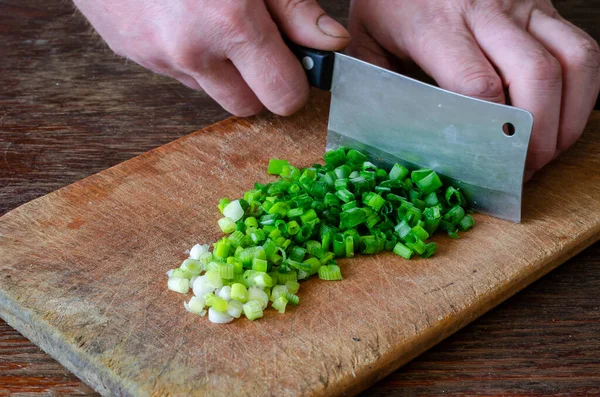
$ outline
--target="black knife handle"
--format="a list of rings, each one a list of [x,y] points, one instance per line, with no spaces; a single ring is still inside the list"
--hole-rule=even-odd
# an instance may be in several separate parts
[[[315,87],[324,90],[330,90],[333,72],[334,58],[334,52],[318,50],[304,47],[291,42],[289,40],[285,40],[287,45],[298,59],[306,73],[309,83]]]

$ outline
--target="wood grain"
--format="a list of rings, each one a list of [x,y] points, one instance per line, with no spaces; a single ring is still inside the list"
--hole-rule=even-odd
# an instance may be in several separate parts
[[[0,215],[28,201],[226,117],[226,113],[202,93],[196,93],[166,78],[154,76],[135,65],[112,55],[66,2],[1,0],[0,5],[0,163]],[[376,395],[539,395],[599,395],[597,386],[600,369],[600,350],[597,342],[600,299],[597,293],[600,253],[596,244],[517,296],[410,363],[372,389]],[[79,395],[92,393],[89,388],[0,320],[0,395]],[[561,13],[596,38],[600,38],[600,0],[561,0],[554,3]],[[347,3],[325,0],[321,4],[336,17],[345,20]]]
[[[596,153],[600,138],[600,119],[594,116],[589,127],[591,133],[557,161],[538,174],[525,190],[523,224],[516,224],[477,214],[477,231],[459,240],[439,238],[439,255],[431,259],[406,261],[390,253],[341,261],[346,280],[338,284],[311,279],[300,294],[303,304],[283,317],[271,311],[260,322],[238,321],[223,328],[184,312],[182,296],[166,291],[164,273],[182,258],[182,252],[194,243],[218,239],[217,212],[212,205],[222,196],[232,197],[250,187],[248,181],[268,181],[264,171],[269,157],[285,158],[302,167],[320,160],[325,144],[328,97],[320,92],[303,111],[287,119],[267,115],[250,119],[228,119],[19,207],[0,218],[0,254],[5,268],[0,283],[1,316],[103,395],[191,395],[344,395],[358,392],[459,329],[600,238],[600,158]]]

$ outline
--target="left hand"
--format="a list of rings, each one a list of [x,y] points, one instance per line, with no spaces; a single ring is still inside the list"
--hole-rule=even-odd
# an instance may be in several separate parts
[[[526,166],[526,179],[572,145],[581,135],[600,89],[600,50],[597,43],[583,31],[561,17],[548,0],[352,0],[349,26],[352,39],[349,54],[390,69],[398,59],[403,61],[412,60],[443,88],[462,94],[500,103],[506,103],[505,87],[512,105],[531,111],[535,119]]]

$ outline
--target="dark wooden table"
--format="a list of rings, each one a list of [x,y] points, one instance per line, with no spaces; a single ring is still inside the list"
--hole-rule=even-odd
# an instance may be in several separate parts
[[[0,0],[0,215],[28,201],[229,116],[203,93],[191,91],[175,81],[154,75],[112,54],[68,2],[47,0]],[[600,244],[597,243],[536,283],[366,391],[363,395],[429,396],[452,395],[524,395],[547,396],[600,395]],[[77,395],[97,395],[92,390],[0,319],[0,396]],[[563,1],[555,2],[561,13],[592,34],[596,39],[600,39],[600,1]],[[339,20],[346,21],[347,1],[328,0],[321,4]]]

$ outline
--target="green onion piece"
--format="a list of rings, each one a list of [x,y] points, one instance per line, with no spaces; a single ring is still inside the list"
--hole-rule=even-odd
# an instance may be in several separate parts
[[[338,149],[330,151],[325,153],[324,158],[324,160],[327,166],[333,168],[337,167],[342,164],[346,161],[346,154],[343,148],[338,148]]]
[[[354,255],[354,238],[351,236],[346,236],[345,241],[345,253],[346,257],[353,257]]]
[[[212,294],[207,294],[203,297],[205,301],[207,306],[212,308],[217,311],[222,312],[226,312],[227,310],[228,305],[226,300],[211,293]]]
[[[314,209],[310,209],[300,216],[301,221],[304,223],[306,223],[313,220],[318,218],[317,214]]]
[[[276,245],[272,240],[268,239],[262,246],[265,252],[265,256],[268,258],[270,257],[278,251]]]
[[[463,206],[467,203],[459,189],[450,186],[446,189],[445,194],[445,199],[448,205],[452,207],[455,206]]]
[[[185,278],[174,277],[170,277],[168,280],[168,289],[172,291],[184,294],[187,294],[189,290],[190,286],[189,280]]]
[[[399,242],[395,245],[395,246],[393,250],[394,253],[406,259],[410,259],[414,251],[403,244]]]
[[[219,266],[219,273],[221,278],[227,280],[232,280],[234,277],[234,266],[233,264],[225,263],[220,263]]]
[[[352,228],[360,224],[365,222],[367,220],[367,216],[362,208],[352,208],[351,210],[345,211],[340,214],[340,228],[345,229]]]
[[[431,242],[427,244],[426,243],[426,248],[424,253],[421,256],[424,258],[428,258],[434,255],[437,251],[437,245],[435,242]]]
[[[425,240],[429,238],[429,234],[423,227],[416,225],[418,226],[414,226],[411,230],[418,238],[424,241]]]
[[[436,192],[431,192],[424,198],[425,204],[427,207],[431,207],[436,205],[439,204],[439,200],[437,195]]]
[[[276,159],[273,158],[269,160],[268,168],[267,169],[267,173],[271,175],[277,175],[281,174],[283,166],[288,165],[288,161],[284,160]]]
[[[320,259],[323,254],[324,253],[320,243],[314,240],[310,240],[306,242],[306,248],[308,253],[313,256],[314,256]]]
[[[287,295],[288,291],[286,286],[284,285],[277,285],[272,289],[270,297],[271,302],[273,302],[280,297],[284,297]]]
[[[213,255],[217,258],[224,260],[229,256],[229,252],[231,247],[231,244],[227,238],[226,237],[222,239],[215,243],[214,248]]]
[[[288,292],[293,294],[297,294],[299,290],[300,286],[300,284],[296,281],[288,281],[285,283],[285,287],[286,287]]]
[[[300,229],[300,227],[298,223],[294,220],[289,222],[288,221],[287,228],[288,234],[294,236],[292,235],[296,235]]]
[[[409,170],[405,167],[401,165],[396,163],[392,168],[389,173],[388,175],[390,180],[404,180],[409,173]]]
[[[252,270],[253,270],[261,272],[266,272],[267,270],[267,261],[262,259],[257,258],[253,258],[252,265]]]
[[[335,194],[339,199],[345,203],[347,203],[355,200],[355,195],[348,190],[344,189],[341,190],[336,190]]]
[[[204,270],[204,266],[201,264],[199,260],[196,260],[189,258],[185,260],[184,260],[180,267],[180,269],[184,270],[190,273],[190,277],[194,275],[198,275]]]
[[[399,224],[396,225],[394,229],[400,238],[403,239],[410,233],[412,229],[411,227],[406,220],[402,220]]]
[[[474,219],[470,214],[466,214],[458,223],[457,225],[458,229],[464,232],[465,231],[469,230],[474,224]]]
[[[187,279],[189,280],[194,274],[188,270],[183,268],[176,268],[178,269],[174,269],[170,276],[172,278],[182,278]]]
[[[228,302],[228,306],[227,313],[231,316],[235,318],[239,318],[240,317],[243,310],[243,305],[240,301],[232,300]]]
[[[422,255],[425,251],[426,250],[426,246],[424,242],[420,239],[415,234],[411,232],[405,238],[405,242],[407,247],[412,249],[415,251],[420,255]]]
[[[431,170],[429,174],[418,180],[412,179],[416,184],[419,189],[426,195],[435,191],[443,185],[439,177],[435,172]],[[415,175],[414,171],[411,175]]]
[[[330,281],[338,280],[342,280],[342,275],[339,266],[335,265],[326,265],[328,266],[323,266],[319,268],[318,273],[320,279]]]
[[[443,216],[443,220],[449,222],[454,225],[458,224],[461,219],[465,216],[465,212],[463,208],[457,205],[453,207]]]
[[[288,302],[287,298],[284,296],[280,296],[273,302],[272,307],[276,309],[279,313],[285,313],[285,309]]]
[[[318,269],[321,267],[321,263],[318,258],[312,257],[311,258],[305,259],[303,263],[303,265],[308,265],[311,267],[307,269],[304,268],[300,270],[302,270],[306,272],[310,275],[317,273]]]
[[[221,198],[219,201],[218,206],[218,210],[219,208],[220,213],[223,213],[224,208],[230,203],[230,200],[226,198]]]
[[[242,284],[240,283],[233,283],[231,286],[231,299],[234,299],[242,303],[246,303],[248,298],[248,291],[246,287]]]
[[[348,162],[348,163],[353,164],[357,166],[361,166],[367,159],[366,155],[356,150],[352,149],[346,153],[346,158]]]
[[[343,234],[341,233],[337,233],[334,235],[333,244],[333,251],[336,257],[344,257],[346,254],[346,247],[345,238]]]
[[[278,281],[280,284],[284,284],[288,282],[289,281],[296,281],[298,280],[297,273],[295,270],[290,270],[290,271],[282,273],[283,272],[278,272]]]
[[[275,240],[276,239],[279,237],[282,237],[282,233],[280,229],[275,228],[270,232],[268,237],[271,239]]]
[[[298,262],[302,262],[307,251],[306,249],[299,246],[294,246],[296,247],[293,247],[289,256],[290,259]]]
[[[237,248],[238,246],[242,246],[244,241],[244,233],[238,230],[237,230],[231,234],[228,238],[228,239],[230,243],[233,248]]]
[[[454,239],[459,239],[459,236],[457,232],[457,229],[452,229],[454,230],[448,230],[448,232],[447,232],[450,237]]]
[[[237,274],[243,273],[243,266],[242,262],[238,259],[232,256],[231,256],[227,258],[227,263],[233,265],[234,271],[234,275]]]
[[[263,317],[263,313],[262,304],[255,300],[251,300],[253,301],[249,301],[243,305],[243,311],[245,316],[250,320],[254,320]]]
[[[288,301],[288,303],[290,303],[293,305],[298,305],[300,301],[300,299],[297,295],[290,293],[289,292],[286,296],[286,298]]]
[[[334,184],[334,187],[336,191],[340,190],[344,190],[348,189],[348,182],[349,182],[348,178],[343,178],[345,179],[337,179]]]

